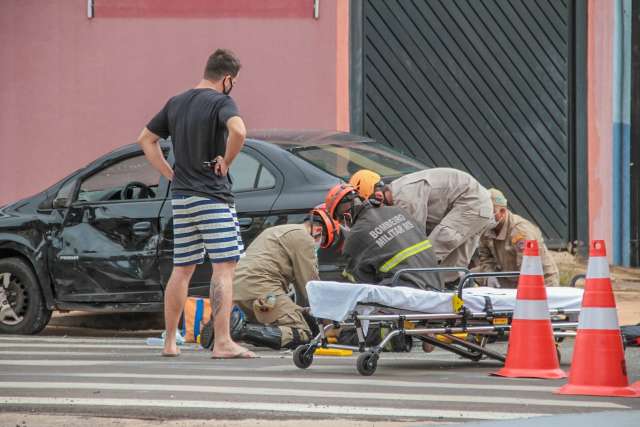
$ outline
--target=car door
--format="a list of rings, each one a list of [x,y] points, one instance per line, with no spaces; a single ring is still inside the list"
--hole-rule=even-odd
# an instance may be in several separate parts
[[[279,170],[256,150],[247,146],[237,157],[231,167],[230,173],[231,175],[241,233],[246,246],[263,230],[267,227],[275,224],[269,224],[270,214],[274,204],[282,188],[283,178]]]
[[[73,302],[114,302],[143,303],[163,301],[157,250],[160,226],[159,214],[166,199],[168,184],[149,163],[141,152],[137,151],[106,161],[78,179],[70,206],[66,210],[61,228],[51,235],[51,272],[56,284],[57,296],[60,301]]]
[[[282,175],[272,163],[260,153],[249,146],[245,145],[232,164],[230,170],[236,208],[242,236],[245,247],[265,228],[276,223],[277,218],[270,217],[270,213],[282,187],[283,179]],[[161,262],[163,278],[163,283],[167,282],[171,271],[173,236],[171,221],[171,207],[169,202],[164,208],[162,214],[162,218],[169,218],[169,223],[166,229],[161,247]],[[208,295],[212,270],[209,262],[205,261],[205,263],[197,267],[190,285],[190,294],[204,296]]]

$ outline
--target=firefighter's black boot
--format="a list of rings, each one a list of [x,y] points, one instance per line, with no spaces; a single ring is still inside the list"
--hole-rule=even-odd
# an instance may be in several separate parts
[[[243,341],[256,346],[272,348],[276,350],[280,350],[282,346],[282,333],[278,326],[268,326],[257,324],[244,323],[241,328],[232,331],[232,337],[234,340]]]
[[[213,320],[211,317],[208,322],[205,324],[203,326],[200,337],[200,343],[203,348],[208,349],[212,349],[214,338]],[[230,329],[232,336],[234,333],[234,331],[241,329],[244,324],[241,313],[234,309],[231,314],[230,323]]]

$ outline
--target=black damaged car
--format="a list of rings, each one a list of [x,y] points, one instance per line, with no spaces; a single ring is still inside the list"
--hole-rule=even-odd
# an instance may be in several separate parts
[[[147,161],[138,145],[132,144],[105,155],[38,194],[0,208],[0,333],[37,333],[47,325],[53,310],[118,311],[162,311],[163,290],[172,268],[172,221],[169,184]],[[252,134],[231,167],[237,209],[244,242],[248,245],[264,228],[279,224],[300,222],[311,208],[322,202],[328,189],[361,168],[373,169],[388,179],[424,168],[422,164],[367,138],[344,133],[313,131],[267,131]],[[341,258],[329,250],[319,253],[321,275],[325,278],[337,278],[342,268]],[[196,269],[190,288],[190,294],[208,295],[211,267],[206,263]],[[170,142],[162,141],[161,146],[170,164],[173,160]]]

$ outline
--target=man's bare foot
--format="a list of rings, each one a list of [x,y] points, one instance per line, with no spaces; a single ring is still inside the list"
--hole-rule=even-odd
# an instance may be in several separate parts
[[[220,359],[229,358],[255,358],[257,357],[255,353],[240,345],[232,341],[229,341],[225,343],[215,343],[213,349],[212,354],[212,358]]]
[[[180,351],[177,347],[175,340],[173,341],[175,342],[169,342],[165,341],[164,347],[162,352],[161,355],[165,357],[176,357],[180,355]]]
[[[247,350],[247,351],[234,354],[227,356],[219,356],[215,355],[215,354],[211,356],[211,359],[251,359],[260,358],[254,352]]]

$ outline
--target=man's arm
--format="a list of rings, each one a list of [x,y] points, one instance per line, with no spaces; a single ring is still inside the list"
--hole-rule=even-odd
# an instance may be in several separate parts
[[[228,137],[226,151],[224,159],[226,164],[230,166],[233,161],[241,150],[241,149],[244,144],[246,136],[246,128],[242,118],[238,116],[234,116],[227,121]]]
[[[241,117],[237,116],[232,116],[226,123],[228,134],[226,149],[224,158],[218,157],[215,167],[215,173],[220,176],[224,176],[226,175],[231,164],[241,150],[241,149],[244,144],[246,136],[246,130],[245,125]]]
[[[145,127],[142,131],[137,141],[141,146],[145,155],[153,167],[161,173],[166,178],[170,181],[173,181],[174,172],[170,165],[164,157],[162,150],[158,141],[160,138]]]
[[[363,253],[368,246],[368,242],[362,239],[363,233],[354,226],[349,233],[349,237],[344,242],[342,253],[347,262],[345,269],[342,275],[350,281],[357,283],[378,283],[382,278],[382,273],[378,272],[377,265],[379,261],[379,257],[363,256]]]
[[[494,256],[488,244],[488,238],[481,238],[478,248],[478,265],[471,269],[471,272],[497,272],[497,261]],[[477,278],[473,280],[475,280],[478,285],[483,286],[489,286],[491,279],[483,278]],[[494,280],[496,278],[491,278]]]
[[[284,236],[282,243],[289,255],[292,265],[294,277],[294,285],[298,299],[298,305],[305,307],[308,305],[308,297],[306,291],[306,285],[308,281],[319,279],[318,263],[313,242],[308,236],[300,235],[301,232],[291,232]]]
[[[492,252],[485,239],[481,239],[478,248],[478,255],[479,265],[474,268],[473,271],[480,272],[495,272],[497,268],[497,261],[494,257]]]

